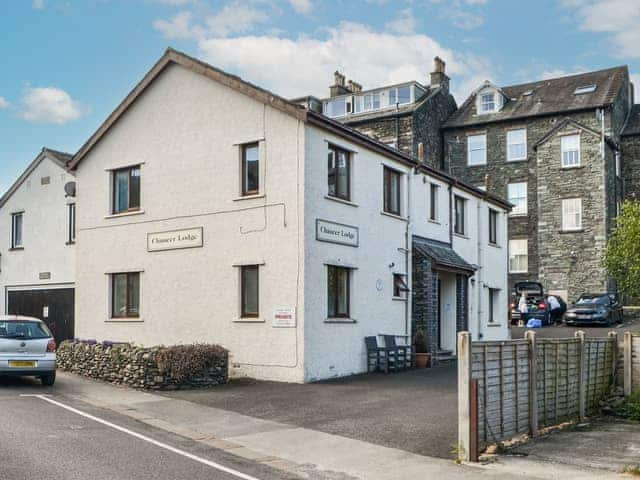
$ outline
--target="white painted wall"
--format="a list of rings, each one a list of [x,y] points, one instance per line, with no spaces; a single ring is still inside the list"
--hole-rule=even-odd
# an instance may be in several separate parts
[[[393,273],[407,274],[404,251],[408,206],[407,183],[410,169],[402,164],[316,128],[310,127],[306,131],[305,196],[305,377],[308,381],[366,371],[366,352],[363,337],[382,334],[406,335],[411,331],[406,322],[406,310],[409,306],[406,300],[393,299]],[[351,323],[332,323],[327,317],[327,263],[352,267],[351,310]],[[329,143],[353,151],[351,183],[352,203],[348,204],[327,198],[327,156]],[[359,228],[360,246],[354,247],[316,241],[315,223],[318,218]],[[402,219],[383,214],[383,165],[404,172],[401,190]],[[376,286],[378,280],[383,287],[380,291]]]
[[[303,341],[304,315],[303,224],[301,180],[304,174],[304,129],[294,118],[270,108],[198,74],[175,65],[167,68],[93,149],[78,167],[78,276],[76,326],[79,337],[131,341],[144,345],[215,342],[231,350],[231,374],[285,381],[302,381],[304,360]],[[137,323],[110,320],[108,272],[141,270],[141,318]],[[110,169],[141,163],[141,214],[110,218]],[[239,263],[260,263],[260,321],[239,323]],[[261,140],[262,197],[240,200],[240,143]],[[148,253],[146,247],[147,233],[195,227],[204,228],[204,248]],[[297,328],[272,328],[271,321],[273,308],[297,306]]]
[[[0,209],[0,286],[2,293],[0,304],[0,314],[6,313],[6,290],[11,289],[27,289],[38,286],[52,288],[56,286],[72,287],[75,280],[75,245],[66,245],[68,237],[67,203],[74,200],[65,198],[64,184],[75,179],[58,164],[46,156]],[[11,251],[11,214],[23,210],[23,243],[24,249]],[[45,280],[39,279],[42,272],[50,272],[52,278]],[[41,185],[42,177],[50,177],[49,185]]]

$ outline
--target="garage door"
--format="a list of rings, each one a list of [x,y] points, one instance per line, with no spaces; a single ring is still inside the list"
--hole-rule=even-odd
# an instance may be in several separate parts
[[[7,310],[9,314],[30,316],[42,319],[46,322],[58,343],[64,340],[74,338],[74,296],[75,292],[73,288],[65,288],[63,289],[31,290],[9,291],[7,298]]]

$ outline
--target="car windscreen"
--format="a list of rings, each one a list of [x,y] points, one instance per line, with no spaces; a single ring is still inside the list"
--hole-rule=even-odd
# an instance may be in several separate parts
[[[605,296],[598,297],[582,297],[577,300],[576,305],[608,305],[610,302],[609,297]]]
[[[51,333],[45,324],[37,321],[16,321],[13,320],[9,321],[0,321],[0,338],[36,339],[43,339],[52,337]]]

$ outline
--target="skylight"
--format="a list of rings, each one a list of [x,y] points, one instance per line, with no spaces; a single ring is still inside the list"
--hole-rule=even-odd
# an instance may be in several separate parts
[[[574,92],[575,95],[590,93],[592,93],[596,90],[597,86],[598,85],[592,84],[594,85],[589,85],[577,87]]]
[[[533,94],[533,90],[529,90],[525,91],[522,95],[525,96],[529,96]]]

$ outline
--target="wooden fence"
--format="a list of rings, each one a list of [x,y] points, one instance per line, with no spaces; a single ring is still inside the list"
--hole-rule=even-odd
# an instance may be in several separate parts
[[[575,338],[555,339],[537,339],[534,331],[528,331],[524,340],[472,342],[469,332],[459,332],[458,337],[459,445],[461,458],[476,461],[478,451],[490,444],[510,439],[521,434],[536,435],[541,427],[556,425],[564,421],[584,418],[589,411],[598,407],[598,403],[615,381],[618,361],[618,344],[616,332],[612,332],[606,338],[585,338],[583,332],[577,332]],[[640,362],[640,338],[637,338],[638,352],[635,358]]]
[[[626,396],[630,395],[633,391],[640,388],[640,333],[625,332],[622,352],[620,356],[623,364],[622,369],[624,392]]]

